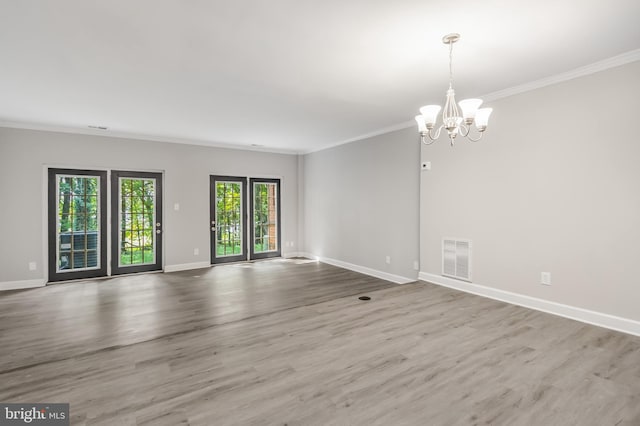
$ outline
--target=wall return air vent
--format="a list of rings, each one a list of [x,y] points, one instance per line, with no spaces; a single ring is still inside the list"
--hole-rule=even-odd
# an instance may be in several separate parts
[[[460,239],[444,238],[442,241],[442,275],[444,276],[471,282],[471,240]]]

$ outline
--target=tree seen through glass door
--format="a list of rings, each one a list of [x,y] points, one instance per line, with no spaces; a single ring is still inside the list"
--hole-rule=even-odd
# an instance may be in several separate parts
[[[58,241],[58,271],[83,269],[99,267],[99,250],[98,237],[99,230],[98,205],[99,177],[58,175],[57,185],[58,189],[57,206],[57,213],[58,217],[56,234]]]
[[[217,256],[229,256],[242,254],[242,240],[243,236],[242,225],[242,191],[240,183],[234,182],[216,181],[216,252]]]
[[[262,253],[278,250],[278,243],[277,239],[278,233],[278,219],[277,212],[278,208],[277,203],[278,199],[277,190],[277,184],[268,182],[256,182],[254,185],[253,223],[254,229],[253,239],[254,247],[254,253]]]
[[[127,178],[120,178],[120,193],[121,201],[120,230],[121,234],[120,243],[120,265],[131,265],[155,263],[154,237],[155,185],[154,179]]]

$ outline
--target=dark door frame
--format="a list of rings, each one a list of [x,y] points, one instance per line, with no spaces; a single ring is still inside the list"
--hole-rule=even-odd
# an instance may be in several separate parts
[[[48,278],[48,282],[53,282],[80,279],[94,278],[107,276],[107,175],[107,171],[101,170],[48,168],[48,175]],[[57,209],[58,196],[57,191],[57,175],[86,176],[99,177],[99,200],[98,204],[100,229],[99,234],[99,257],[100,264],[99,268],[65,272],[58,272]]]
[[[163,202],[162,197],[163,189],[163,174],[155,172],[125,171],[116,170],[111,170],[111,275],[116,275],[143,272],[158,271],[162,270],[163,250],[163,240],[162,236],[163,232]],[[153,264],[149,264],[126,266],[119,266],[120,252],[119,248],[120,216],[120,193],[119,178],[132,178],[155,179],[155,211],[153,229],[154,227],[155,261]]]
[[[250,260],[264,259],[268,258],[279,257],[281,256],[281,209],[280,179],[272,178],[250,178],[250,226]],[[254,242],[255,238],[254,207],[255,200],[254,193],[254,183],[276,183],[277,201],[277,249],[278,250],[260,253],[255,253],[255,246]]]
[[[246,230],[247,222],[247,177],[210,175],[210,220],[209,218],[211,264],[218,264],[243,261],[247,261],[247,234]],[[227,182],[236,182],[241,184],[242,199],[241,214],[242,232],[243,236],[241,240],[242,247],[241,254],[234,256],[217,257],[216,246],[216,239],[218,226],[216,222],[216,201],[217,197],[216,190],[216,181]]]

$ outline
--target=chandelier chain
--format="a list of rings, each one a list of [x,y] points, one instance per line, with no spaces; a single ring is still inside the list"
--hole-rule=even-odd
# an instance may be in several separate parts
[[[449,42],[449,74],[450,88],[452,88],[453,77],[452,66],[452,56],[453,46],[453,42]]]

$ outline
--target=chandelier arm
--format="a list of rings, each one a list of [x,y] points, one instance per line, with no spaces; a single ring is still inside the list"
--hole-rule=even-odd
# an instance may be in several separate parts
[[[427,136],[426,138],[425,135],[421,134],[421,142],[426,145],[430,145],[434,143],[435,141],[435,139],[432,139],[430,136],[427,140]],[[428,141],[429,140],[431,141]]]
[[[429,130],[428,135],[430,139],[434,140],[434,141],[440,137],[441,131],[443,129],[444,125],[445,124],[441,125],[440,125],[433,136],[431,134],[431,129]]]
[[[479,132],[479,137],[475,139],[469,134],[466,136],[465,137],[471,142],[477,142],[481,140],[483,136],[484,132]]]
[[[468,136],[470,132],[470,127],[463,124],[460,124],[459,129],[459,134],[464,137],[468,137]]]
[[[422,142],[427,145],[431,145],[434,142],[440,137],[441,131],[444,126],[445,125],[440,125],[436,131],[435,130],[435,134],[432,134],[432,129],[429,129],[428,131],[420,133]],[[427,136],[431,141],[432,142],[427,142]]]

